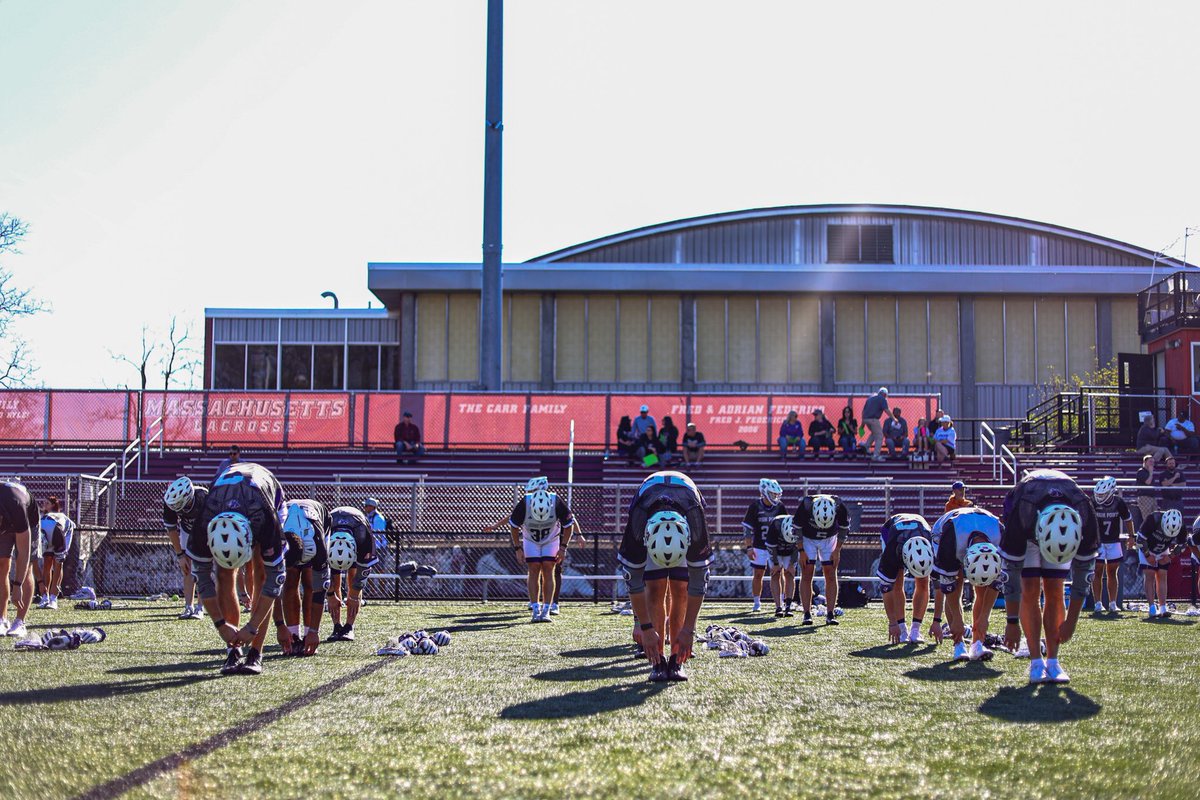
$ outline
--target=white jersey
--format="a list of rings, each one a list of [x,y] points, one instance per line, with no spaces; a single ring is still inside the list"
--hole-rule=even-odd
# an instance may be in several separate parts
[[[938,519],[933,528],[933,535],[935,543],[935,571],[946,577],[955,577],[961,569],[969,546],[983,540],[999,547],[1002,533],[1002,524],[994,514],[977,507],[963,507],[948,512]],[[982,534],[982,539],[975,534]]]
[[[525,541],[539,544],[559,537],[563,530],[574,524],[572,513],[563,500],[555,494],[550,493],[554,500],[555,516],[549,520],[531,520],[528,513],[532,495],[527,495],[515,505],[508,524],[515,528],[519,528]]]

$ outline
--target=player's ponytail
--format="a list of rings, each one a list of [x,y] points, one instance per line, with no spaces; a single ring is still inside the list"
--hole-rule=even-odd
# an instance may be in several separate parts
[[[57,496],[51,495],[46,499],[52,513],[60,512],[61,508],[59,499]]]

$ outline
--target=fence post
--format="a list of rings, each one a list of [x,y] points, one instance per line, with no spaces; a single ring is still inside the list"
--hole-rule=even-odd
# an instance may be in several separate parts
[[[51,417],[51,412],[52,404],[51,402],[52,392],[48,390],[45,394],[43,434],[43,447],[48,449],[50,441]]]
[[[417,529],[417,494],[416,483],[412,483],[409,488],[410,498],[410,515],[409,530],[415,532]]]
[[[341,474],[335,475],[335,489],[334,494],[335,502],[335,506],[342,506],[342,478]]]
[[[283,449],[287,451],[289,442],[290,410],[290,391],[285,393],[284,421],[283,436]]]
[[[70,501],[71,495],[71,477],[67,475],[64,479],[64,490],[62,495],[64,499],[65,507],[63,513],[69,518],[71,518],[71,505]]]
[[[719,536],[722,531],[723,505],[723,486],[717,486],[717,517],[716,532]]]
[[[203,396],[202,405],[202,419],[201,442],[201,446],[203,450],[207,450],[207,425],[209,413],[209,405],[210,397],[209,392],[205,391]]]
[[[364,450],[368,450],[371,444],[370,437],[369,417],[370,413],[370,394],[364,394],[362,445]]]
[[[884,488],[885,494],[885,512],[886,518],[890,518],[893,514],[892,507],[892,480],[890,476],[885,478],[885,484]]]
[[[924,486],[921,486],[918,491],[918,502],[920,511],[919,512],[921,516],[925,516],[925,490]]]

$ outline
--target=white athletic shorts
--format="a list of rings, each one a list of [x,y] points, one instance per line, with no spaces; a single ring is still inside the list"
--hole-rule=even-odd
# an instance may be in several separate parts
[[[1070,577],[1071,563],[1058,565],[1045,561],[1036,542],[1028,542],[1023,564],[1022,577],[1035,578],[1033,577],[1066,579]]]
[[[824,539],[813,539],[806,537],[802,537],[803,548],[805,555],[809,561],[822,563],[824,565],[832,564],[837,543],[837,535]]]
[[[1121,561],[1123,558],[1123,549],[1120,542],[1113,542],[1109,543],[1101,543],[1098,556],[1099,561]]]
[[[782,555],[775,553],[770,553],[770,563],[772,568],[788,570],[795,570],[798,558],[798,553],[794,551],[788,554]]]
[[[752,547],[746,549],[746,554],[752,567],[756,569],[764,569],[768,566],[769,552],[766,548],[756,548]]]
[[[1164,569],[1168,568],[1172,560],[1169,551],[1157,555],[1153,554],[1149,554],[1143,549],[1138,549],[1138,560],[1141,568],[1148,568],[1152,570]]]
[[[552,561],[556,559],[559,550],[560,540],[559,536],[552,536],[541,542],[535,542],[527,537],[523,537],[523,550],[526,562],[535,562]]]

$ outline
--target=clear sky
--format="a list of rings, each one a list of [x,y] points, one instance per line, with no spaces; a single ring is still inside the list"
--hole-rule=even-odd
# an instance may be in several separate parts
[[[1158,250],[1199,225],[1196,44],[1200,37],[1200,2],[1061,2],[1049,3],[577,2],[573,0],[510,0],[506,14],[504,260],[519,261],[596,236],[686,216],[760,206],[833,202],[926,204],[1008,214],[1082,229]],[[135,379],[108,351],[134,352],[143,323],[162,331],[173,313],[200,330],[204,307],[314,307],[333,289],[346,307],[367,305],[367,261],[473,261],[481,257],[485,0],[319,2],[0,0],[0,208],[31,223],[23,254],[3,264],[53,304],[53,313],[22,325],[48,386],[116,386]]]

